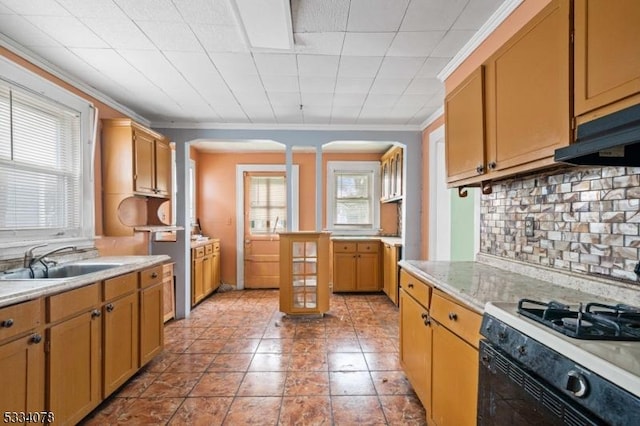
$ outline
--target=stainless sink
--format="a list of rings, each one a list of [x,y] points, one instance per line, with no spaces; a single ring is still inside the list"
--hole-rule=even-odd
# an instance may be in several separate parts
[[[48,272],[43,268],[34,268],[35,277],[33,277],[30,268],[22,268],[6,272],[0,275],[0,280],[21,280],[44,279],[55,279],[75,277],[105,270],[121,266],[123,265],[119,263],[93,263],[83,262],[81,263],[67,263],[50,267],[48,268]]]

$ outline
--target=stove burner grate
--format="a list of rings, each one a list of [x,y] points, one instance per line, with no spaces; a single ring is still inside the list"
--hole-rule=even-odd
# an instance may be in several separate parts
[[[528,299],[521,299],[518,304],[518,312],[524,316],[542,324],[568,336],[580,339],[640,341],[640,309],[623,304],[609,305],[598,303],[589,303],[583,308],[582,303],[577,309],[573,309],[569,306],[555,301],[551,301],[547,303]]]

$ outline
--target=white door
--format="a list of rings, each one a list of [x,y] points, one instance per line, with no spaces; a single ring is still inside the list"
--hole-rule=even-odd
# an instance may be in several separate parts
[[[444,127],[442,126],[430,134],[429,146],[430,152],[430,205],[429,210],[430,214],[429,233],[429,260],[439,260],[446,261],[450,260],[451,245],[450,200],[450,194],[446,184],[446,169]]]

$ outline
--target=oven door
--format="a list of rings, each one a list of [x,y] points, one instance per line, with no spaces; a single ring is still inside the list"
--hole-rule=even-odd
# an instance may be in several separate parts
[[[605,423],[578,406],[545,382],[523,368],[524,367],[487,341],[483,339],[480,343],[480,356],[478,406],[478,425],[604,425]]]

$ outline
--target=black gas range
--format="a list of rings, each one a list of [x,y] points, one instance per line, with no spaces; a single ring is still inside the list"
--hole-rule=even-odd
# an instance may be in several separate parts
[[[584,303],[575,306],[553,301],[546,302],[524,299],[517,303],[490,303],[486,305],[481,332],[485,339],[481,342],[478,414],[478,424],[595,425],[603,424],[624,425],[637,424],[640,420],[640,309],[622,304]]]

